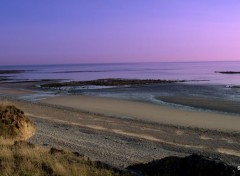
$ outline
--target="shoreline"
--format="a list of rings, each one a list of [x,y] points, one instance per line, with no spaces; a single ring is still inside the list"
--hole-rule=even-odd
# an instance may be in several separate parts
[[[212,112],[223,113],[227,114],[240,116],[240,112],[239,105],[240,107],[240,102],[236,102],[227,100],[215,99],[211,99],[204,97],[192,97],[174,96],[170,96],[166,97],[163,96],[159,97],[154,97],[158,100],[162,101],[166,103],[173,104],[178,106],[179,105],[185,107],[185,106],[191,108],[191,109],[207,111]]]
[[[205,128],[217,130],[227,130],[240,132],[239,126],[240,122],[240,119],[238,115],[232,115],[214,112],[199,112],[186,110],[176,109],[170,107],[141,102],[137,102],[117,99],[113,98],[100,97],[81,95],[71,95],[67,96],[62,96],[50,98],[45,99],[39,102],[48,104],[71,108],[77,109],[84,112],[88,112],[100,114],[107,116],[135,119],[145,121],[156,123],[165,124],[178,125],[188,127]]]
[[[10,96],[14,95],[22,99],[33,101],[37,101],[51,97],[59,96],[78,95],[82,95],[111,98],[115,99],[131,101],[137,101],[162,106],[166,106],[177,109],[191,111],[198,111],[218,113],[240,116],[240,111],[238,106],[240,106],[239,95],[236,95],[235,99],[232,99],[235,95],[238,90],[234,88],[226,88],[222,85],[206,85],[178,83],[167,83],[147,85],[123,86],[109,86],[104,87],[100,86],[90,87],[85,87],[78,89],[71,87],[68,89],[57,88],[53,89],[43,88],[39,85],[47,84],[52,81],[54,82],[57,80],[38,80],[40,81],[16,82],[0,83],[0,94]],[[204,91],[198,94],[194,94],[196,89],[203,89]],[[208,96],[207,97],[206,91],[214,93]],[[221,94],[226,94],[229,93],[229,96],[221,97]],[[222,89],[225,89],[224,92],[221,92]],[[17,88],[11,88],[13,87],[19,87]],[[187,90],[189,93],[186,94]]]
[[[103,88],[95,87],[70,87],[55,89],[48,89],[46,90],[58,91],[58,95],[91,95],[95,96],[116,98],[125,100],[145,102],[155,104],[162,105],[166,105],[177,108],[182,109],[192,109],[197,111],[201,110],[206,111],[212,111],[240,115],[240,111],[238,107],[240,104],[240,97],[238,93],[239,90],[235,88],[229,88],[222,85],[202,85],[196,84],[174,83],[169,84],[147,85],[140,85],[124,87],[107,87]]]
[[[236,165],[240,165],[240,129],[238,128],[240,119],[238,115],[234,116],[221,113],[209,112],[195,112],[176,109],[161,105],[156,105],[144,102],[132,101],[101,97],[80,95],[60,96],[39,101],[33,102],[19,99],[19,95],[27,94],[30,92],[17,92],[20,90],[29,90],[32,95],[38,94],[39,88],[34,88],[35,83],[12,83],[2,86],[4,91],[0,98],[2,101],[6,100],[24,110],[29,117],[37,124],[37,133],[29,141],[46,147],[65,148],[74,152],[78,152],[87,156],[94,160],[98,160],[120,168],[124,168],[132,164],[147,162],[169,156],[187,156],[193,153],[219,158],[229,163]],[[80,104],[78,101],[79,97],[85,98]],[[47,104],[45,101],[53,100],[52,104]],[[131,116],[134,118],[118,118],[124,116]],[[115,92],[116,89],[112,89],[105,92]],[[13,84],[18,88],[10,88]],[[63,106],[66,102],[70,107]],[[73,104],[79,107],[71,107]],[[161,118],[157,119],[160,113]],[[144,87],[148,90],[148,86]]]

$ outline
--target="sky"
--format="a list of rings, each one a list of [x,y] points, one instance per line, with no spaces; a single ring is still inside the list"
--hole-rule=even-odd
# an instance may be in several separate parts
[[[39,64],[98,63],[143,62],[205,61],[240,61],[240,0],[128,0],[10,0],[0,0],[0,65]]]

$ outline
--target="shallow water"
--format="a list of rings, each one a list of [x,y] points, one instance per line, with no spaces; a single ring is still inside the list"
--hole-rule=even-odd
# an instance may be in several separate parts
[[[160,84],[136,86],[113,87],[101,86],[91,86],[65,87],[48,92],[45,92],[34,95],[27,95],[20,97],[23,99],[37,101],[50,96],[56,96],[56,94],[86,94],[109,97],[141,101],[172,106],[178,108],[192,108],[186,106],[178,105],[162,101],[160,97],[193,97],[217,100],[216,102],[227,101],[233,102],[240,106],[240,88],[234,88],[231,86],[240,86],[240,74],[224,74],[216,73],[216,71],[240,71],[240,62],[187,62],[181,63],[177,62],[173,63],[136,63],[114,64],[90,64],[68,65],[51,65],[19,66],[0,66],[0,70],[29,70],[25,72],[16,74],[6,74],[0,76],[13,76],[9,78],[14,80],[53,79],[82,80],[93,80],[103,78],[155,79],[186,80],[196,80],[185,83],[169,84]]]
[[[7,76],[13,76],[12,79],[56,79],[79,80],[93,80],[103,78],[118,78],[141,79],[159,79],[182,80],[200,80],[193,83],[208,84],[236,85],[240,86],[240,74],[225,74],[215,73],[215,71],[240,71],[240,62],[165,62],[163,63],[133,63],[111,64],[86,64],[64,65],[45,65],[11,66],[0,66],[0,70],[10,70],[14,69],[23,70],[30,70],[24,73],[16,74],[7,74]]]

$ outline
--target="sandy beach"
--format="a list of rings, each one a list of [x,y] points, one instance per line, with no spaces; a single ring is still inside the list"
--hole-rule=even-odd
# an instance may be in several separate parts
[[[204,112],[195,110],[183,110],[167,106],[138,101],[121,100],[121,99],[84,95],[60,95],[47,97],[40,101],[35,101],[23,100],[20,95],[32,97],[46,92],[38,88],[34,88],[35,83],[10,83],[1,85],[1,101],[13,104],[22,109],[28,117],[34,121],[37,127],[37,132],[29,141],[49,148],[52,147],[66,149],[71,151],[78,152],[94,160],[99,160],[119,168],[124,168],[132,164],[147,162],[169,156],[186,156],[195,153],[207,156],[219,158],[226,162],[236,165],[240,165],[240,131],[239,127],[240,121],[239,115],[231,115],[226,113],[212,112],[208,111]]]
[[[51,98],[46,99],[40,102],[49,104],[54,105],[77,109],[84,112],[88,112],[95,113],[107,116],[123,118],[128,118],[132,119],[158,123],[163,124],[169,124],[179,126],[201,128],[216,130],[229,131],[234,131],[239,132],[240,130],[239,126],[240,122],[240,119],[238,115],[231,115],[222,113],[212,112],[201,112],[186,110],[182,110],[169,107],[140,102],[132,101],[121,100],[112,98],[77,95],[73,96],[63,96]]]
[[[240,165],[240,146],[239,117],[215,112],[201,112],[181,110],[163,106],[140,102],[129,101],[110,98],[78,95],[66,96],[60,96],[45,99],[40,102],[31,102],[18,99],[12,94],[13,90],[10,89],[7,97],[1,97],[1,101],[8,102],[15,105],[23,110],[35,123],[37,127],[37,132],[29,141],[33,143],[42,145],[46,147],[53,147],[66,149],[78,152],[94,160],[99,160],[109,164],[120,168],[124,168],[132,164],[144,162],[148,162],[154,159],[160,159],[169,156],[186,156],[195,153],[220,158],[224,161],[236,165]]]

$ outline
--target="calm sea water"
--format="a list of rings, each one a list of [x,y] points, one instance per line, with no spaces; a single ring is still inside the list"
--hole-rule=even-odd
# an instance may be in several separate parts
[[[240,62],[166,62],[164,63],[134,63],[112,64],[95,64],[61,65],[40,65],[18,66],[0,66],[0,70],[9,69],[30,70],[26,72],[18,74],[10,75],[8,76],[13,76],[13,79],[56,79],[79,80],[91,80],[103,78],[120,78],[143,79],[159,79],[182,80],[205,80],[195,83],[208,84],[240,85],[240,74],[233,74],[229,75],[217,73],[214,71],[240,71]]]
[[[11,80],[35,80],[50,79],[81,80],[92,80],[104,78],[117,78],[140,79],[158,79],[181,80],[196,80],[196,81],[180,84],[163,84],[155,85],[116,87],[77,86],[75,87],[64,87],[60,89],[51,89],[50,92],[46,91],[40,92],[37,94],[20,96],[20,98],[32,101],[37,101],[52,96],[57,96],[54,94],[83,94],[126,99],[149,102],[156,104],[163,104],[174,107],[191,109],[191,107],[167,103],[161,100],[161,97],[198,97],[204,99],[216,100],[216,102],[228,101],[235,103],[237,107],[240,102],[240,88],[236,88],[240,85],[240,74],[224,74],[216,73],[216,71],[240,71],[240,62],[177,62],[173,63],[136,63],[114,64],[90,64],[68,65],[51,65],[17,66],[0,66],[0,70],[29,70],[19,74],[9,74]],[[227,85],[236,86],[235,88]]]

